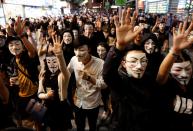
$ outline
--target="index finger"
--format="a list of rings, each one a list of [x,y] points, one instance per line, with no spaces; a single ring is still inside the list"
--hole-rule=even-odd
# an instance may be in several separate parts
[[[193,22],[192,21],[185,33],[185,35],[188,35],[191,31],[193,26]]]
[[[134,11],[133,13],[133,17],[131,19],[131,24],[134,25],[138,14],[138,11]]]
[[[63,39],[61,42],[61,45],[63,45],[64,41]]]
[[[56,43],[54,36],[52,36],[53,43]]]

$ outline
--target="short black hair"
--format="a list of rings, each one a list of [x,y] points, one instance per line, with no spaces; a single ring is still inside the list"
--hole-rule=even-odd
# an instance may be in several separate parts
[[[104,47],[107,51],[108,52],[110,48],[108,44],[105,42],[102,42],[98,43],[97,47],[100,46]]]
[[[15,36],[8,36],[6,40],[6,43],[4,44],[8,45],[11,41],[16,41],[17,40],[21,41],[22,45],[24,43],[22,41],[19,37]]]
[[[93,44],[91,43],[90,43],[90,39],[83,35],[81,35],[78,37],[79,38],[75,40],[74,43],[74,49],[78,49],[80,46],[87,45],[88,47],[89,48],[90,48],[90,44]]]
[[[149,34],[145,34],[142,40],[142,45],[144,45],[147,40],[151,39],[156,45],[157,47],[159,44],[159,42],[155,34],[151,33],[147,33]]]
[[[72,38],[72,42],[74,40],[74,36],[72,30],[68,29],[65,29],[62,33],[62,39],[65,32],[66,34],[66,32],[71,34]]]
[[[191,58],[190,57],[187,53],[186,50],[182,50],[179,56],[175,59],[175,63],[180,63],[185,61],[189,61],[192,62]]]

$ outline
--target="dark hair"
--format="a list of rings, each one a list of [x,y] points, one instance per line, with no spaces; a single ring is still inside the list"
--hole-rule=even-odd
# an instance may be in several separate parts
[[[186,52],[184,49],[182,52],[181,50],[181,54],[176,58],[175,63],[180,63],[185,61],[189,61],[192,62],[190,57]]]
[[[142,40],[142,45],[144,45],[147,40],[152,39],[153,42],[157,45],[159,45],[158,39],[157,39],[156,35],[152,33],[147,33],[149,34],[146,34]]]
[[[97,47],[100,46],[104,47],[108,53],[110,47],[109,46],[108,44],[104,42],[100,42],[97,46]]]
[[[85,25],[92,25],[94,29],[95,26],[94,23],[90,22],[86,22],[84,25],[85,28]]]
[[[24,43],[22,41],[19,37],[15,36],[8,36],[5,43],[7,45],[12,41],[18,40],[21,41],[22,45]]]
[[[80,46],[87,45],[89,49],[90,47],[90,43],[91,45],[89,38],[86,37],[82,35],[81,34],[78,38],[78,40],[77,38],[74,42],[74,49],[76,49],[80,47]]]
[[[72,30],[68,29],[67,29],[63,31],[62,34],[62,39],[64,34],[65,33],[67,32],[71,34],[72,38],[72,43],[74,39],[74,36]]]
[[[4,29],[0,29],[0,33],[1,32],[4,34],[2,35],[6,35],[6,30]]]

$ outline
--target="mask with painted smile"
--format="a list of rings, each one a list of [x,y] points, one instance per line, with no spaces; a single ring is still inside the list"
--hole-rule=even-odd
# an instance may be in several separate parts
[[[78,59],[79,62],[83,62],[88,60],[86,59],[88,59],[90,55],[89,54],[89,50],[87,45],[83,45],[78,48],[74,50],[75,54],[75,55]]]
[[[69,44],[72,43],[72,36],[70,32],[65,32],[63,35],[63,39],[65,44]]]
[[[20,40],[14,40],[9,42],[9,46],[8,46],[11,53],[12,54],[16,56],[20,54],[21,54],[24,49],[23,50],[23,46]]]
[[[192,66],[190,62],[191,61],[183,61],[185,62],[178,63],[174,63],[171,69],[170,73],[171,73],[173,78],[177,80],[181,85],[187,85],[189,82],[191,78],[192,74]]]
[[[100,45],[97,47],[97,52],[100,58],[103,59],[104,59],[107,53],[107,52],[106,48]]]
[[[56,73],[57,72],[59,68],[58,61],[56,57],[57,56],[47,56],[46,58],[46,62],[49,69],[51,73]]]
[[[155,44],[153,40],[152,39],[148,39],[145,43],[144,45],[145,51],[149,54],[150,54],[154,53],[155,49]]]
[[[145,71],[147,66],[147,59],[145,53],[136,51],[132,51],[128,53],[126,57],[125,64],[125,68],[129,76],[139,79],[143,77]]]

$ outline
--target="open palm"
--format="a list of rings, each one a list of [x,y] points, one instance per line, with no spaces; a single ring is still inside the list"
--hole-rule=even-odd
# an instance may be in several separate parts
[[[63,39],[62,42],[60,36],[54,35],[56,36],[52,36],[53,41],[54,45],[52,49],[52,51],[53,51],[55,55],[61,54],[62,53]]]
[[[188,36],[191,31],[193,27],[193,20],[187,30],[186,29],[187,25],[187,21],[186,21],[182,24],[181,22],[178,29],[178,32],[175,31],[175,27],[173,30],[173,49],[178,52],[183,49],[187,48],[191,46],[193,42],[193,37],[192,39],[188,39]]]
[[[128,10],[123,10],[122,16],[120,21],[119,23],[119,19],[118,17],[114,17],[116,29],[117,40],[117,44],[120,46],[125,46],[134,39],[137,35],[138,34],[143,30],[143,27],[141,27],[137,30],[135,32],[133,31],[134,25],[137,15],[137,13],[135,12],[133,13],[133,17],[130,17],[130,9],[126,9]]]
[[[21,17],[18,17],[16,23],[15,21],[14,30],[16,32],[18,36],[21,36],[24,31],[26,21],[25,20],[21,20]]]

